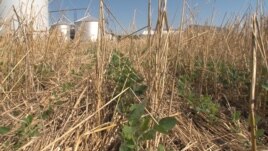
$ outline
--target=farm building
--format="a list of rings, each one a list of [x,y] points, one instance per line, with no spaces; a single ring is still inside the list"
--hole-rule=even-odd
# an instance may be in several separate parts
[[[162,33],[165,34],[169,33],[167,32],[171,33],[175,33],[177,31],[173,29],[169,29],[169,32],[167,29],[163,29]],[[147,29],[143,31],[141,35],[143,36],[147,36],[149,34]],[[151,35],[154,35],[156,32],[156,30],[151,30]]]
[[[98,36],[98,29],[99,25],[98,23],[98,19],[93,17],[89,15],[86,16],[76,21],[75,22],[76,36],[77,38],[81,38],[81,40],[85,41],[89,40],[94,41],[96,41]]]
[[[72,29],[73,31],[74,25],[65,15],[62,15],[58,21],[53,24],[52,24],[50,29],[51,31],[55,31],[57,35],[65,40],[70,40],[72,35],[71,34]]]
[[[142,33],[143,36],[145,36],[149,34],[149,31],[148,30],[144,30]],[[154,35],[155,31],[153,30],[151,30],[151,35]]]

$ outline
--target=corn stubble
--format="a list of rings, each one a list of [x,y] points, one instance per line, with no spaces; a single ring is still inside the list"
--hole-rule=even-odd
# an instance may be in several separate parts
[[[182,25],[176,33],[163,34],[162,31],[165,25],[165,11],[160,11],[157,32],[148,39],[147,37],[134,38],[131,36],[119,41],[110,41],[104,38],[97,43],[81,42],[79,38],[72,41],[64,41],[54,33],[49,35],[35,36],[31,37],[33,33],[30,29],[19,30],[15,34],[11,32],[0,39],[0,128],[0,150],[82,150],[118,150],[120,145],[120,129],[122,124],[127,122],[125,116],[119,113],[117,106],[117,101],[130,91],[130,87],[123,87],[121,91],[116,93],[118,83],[112,81],[107,72],[114,51],[129,59],[136,73],[143,78],[144,82],[149,88],[144,95],[134,97],[136,102],[146,102],[148,106],[145,112],[155,119],[171,116],[177,118],[177,124],[168,135],[157,134],[154,140],[149,141],[141,145],[148,150],[155,150],[159,146],[164,146],[168,150],[249,150],[251,145],[248,119],[249,115],[248,105],[250,98],[251,44],[251,36],[250,17],[246,16],[241,21],[232,21],[220,28],[208,26],[200,28],[193,26],[189,29],[187,21],[195,19],[191,16],[187,16],[187,8],[182,14]],[[256,77],[263,85],[267,84],[267,49],[267,31],[264,27],[259,29],[261,33],[256,43],[259,47],[257,51],[258,69]],[[260,129],[264,128],[264,134],[257,140],[259,145],[268,144],[267,127],[261,125],[267,125],[267,91],[261,88],[262,85],[257,85],[255,112],[261,117]],[[237,111],[241,112],[241,116],[232,120],[230,119]],[[213,105],[216,109],[205,110]],[[160,8],[165,9],[165,5],[160,3]],[[208,117],[213,113],[213,121]]]

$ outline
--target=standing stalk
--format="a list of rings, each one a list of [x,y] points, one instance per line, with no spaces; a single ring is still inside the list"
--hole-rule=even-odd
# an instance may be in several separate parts
[[[153,112],[157,112],[161,113],[162,109],[160,106],[163,101],[166,84],[168,63],[168,53],[169,49],[168,48],[169,46],[168,41],[169,33],[168,28],[169,30],[167,16],[166,12],[167,8],[167,0],[159,0],[158,3],[158,19],[156,29],[156,33],[155,38],[156,36],[157,40],[155,55],[154,73],[152,87],[152,93],[151,91],[153,107]],[[162,135],[160,134],[155,137],[154,147],[156,147],[159,145]],[[164,37],[163,33],[164,25],[166,25],[166,28],[168,32]]]
[[[257,62],[257,46],[258,48],[257,42],[257,38],[258,34],[256,24],[257,26],[257,17],[255,14],[253,17],[253,25],[252,42],[252,47],[253,45],[252,52],[252,75],[251,84],[250,101],[250,121],[251,131],[251,135],[252,151],[256,151],[257,150],[256,135],[256,127],[255,110],[255,92],[256,80]]]
[[[104,51],[104,36],[105,32],[104,21],[104,10],[103,6],[104,6],[103,0],[100,0],[99,7],[99,23],[98,40],[98,45],[96,54],[97,60],[96,66],[97,84],[97,101],[98,99],[97,105],[97,109],[98,111],[102,104],[102,94],[101,96],[102,90],[103,75],[104,59],[105,54]],[[98,124],[100,124],[101,120],[101,114],[99,111],[98,116]]]
[[[149,62],[149,66],[150,68],[153,67],[153,63],[152,59],[153,61],[152,48],[152,37],[151,33],[152,35],[151,30],[152,29],[151,26],[152,28],[151,17],[152,17],[151,12],[151,0],[148,0],[148,17],[147,15],[148,19],[148,26],[147,24],[148,28],[147,26],[148,34],[148,42],[147,40],[149,55],[149,59],[150,57]],[[149,72],[149,76],[151,80],[153,74]]]
[[[24,21],[22,20],[21,19],[21,15],[20,17],[18,13],[17,12],[17,11],[13,5],[13,10],[15,14],[19,24],[19,28],[21,31],[23,39],[25,42],[26,47],[25,64],[25,76],[27,79],[25,83],[26,84],[25,87],[25,91],[27,95],[29,94],[32,86],[31,84],[33,83],[32,80],[31,70],[29,69],[31,69],[30,64],[30,52],[32,51],[31,40],[29,37],[28,32],[29,32],[29,28],[26,28],[28,27],[24,25]],[[32,32],[31,30],[30,32]]]
[[[160,104],[158,101],[162,99],[164,90],[167,67],[168,41],[168,34],[166,35],[166,39],[164,39],[163,32],[163,24],[166,23],[166,29],[168,29],[167,19],[166,16],[166,12],[167,0],[159,0],[158,3],[158,18],[156,28],[156,34],[155,36],[157,40],[156,49],[154,56],[154,62],[153,66],[154,71],[152,81],[152,88],[150,93],[151,95],[153,107],[152,107],[154,111],[156,111]]]
[[[151,0],[148,0],[148,40],[149,48],[151,48]]]

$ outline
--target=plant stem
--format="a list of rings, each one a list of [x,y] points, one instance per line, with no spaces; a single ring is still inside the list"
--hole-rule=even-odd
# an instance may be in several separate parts
[[[255,92],[256,80],[257,62],[257,54],[256,56],[257,50],[257,34],[258,34],[256,25],[257,23],[257,18],[255,14],[253,17],[253,25],[252,42],[252,47],[253,45],[252,52],[252,79],[251,84],[250,101],[250,119],[251,131],[251,135],[252,151],[256,151],[257,150],[256,135],[256,127],[255,110]]]

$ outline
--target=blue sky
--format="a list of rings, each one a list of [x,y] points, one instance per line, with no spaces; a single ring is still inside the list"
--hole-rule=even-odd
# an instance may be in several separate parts
[[[250,6],[255,10],[255,4],[257,0],[188,0],[188,6],[187,10],[188,18],[188,23],[199,23],[197,24],[211,23],[211,18],[213,18],[212,24],[219,26],[223,22],[235,16],[244,14]],[[131,30],[131,24],[133,20],[134,12],[136,12],[136,16],[135,23],[137,29],[141,28],[147,25],[147,0],[105,0],[106,5],[110,8],[111,11],[124,28],[129,31]],[[88,8],[89,12],[92,16],[98,17],[99,0],[55,0],[50,3],[49,9],[52,10],[66,9],[79,8]],[[168,12],[169,24],[174,28],[178,28],[181,12],[182,4],[182,0],[168,0]],[[84,15],[85,15],[85,11],[77,11],[76,13],[74,12],[64,13],[72,20],[78,19]],[[152,4],[153,26],[155,26],[157,15],[157,0],[152,0]],[[108,19],[109,27],[117,32],[121,32],[122,31],[116,22],[112,19]],[[58,14],[54,12],[52,16],[51,22],[57,21]],[[192,21],[190,21],[190,15],[188,14],[193,14],[196,18]],[[226,16],[224,21],[223,20],[224,16]],[[267,7],[267,4],[264,5]]]

